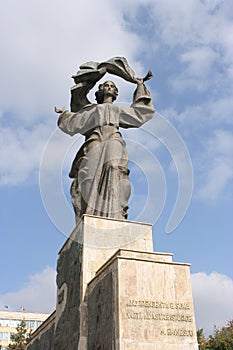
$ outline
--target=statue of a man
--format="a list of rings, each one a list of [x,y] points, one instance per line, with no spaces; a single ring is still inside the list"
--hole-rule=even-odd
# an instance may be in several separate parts
[[[116,99],[119,91],[113,81],[107,81],[99,85],[99,90],[95,93],[97,104],[90,103],[86,98],[86,94],[103,75],[108,72],[121,76],[125,79],[125,76],[117,71],[114,66],[116,59],[121,60],[127,65],[127,61],[123,58],[115,58],[106,62],[106,66],[102,63],[96,67],[89,69],[94,63],[90,62],[80,67],[81,69],[74,78],[77,83],[72,92],[71,107],[71,111],[55,109],[60,115],[58,122],[59,129],[72,136],[79,133],[85,136],[85,141],[79,150],[73,162],[69,176],[74,179],[71,186],[72,203],[75,211],[76,223],[85,214],[115,218],[120,219],[127,219],[128,202],[130,195],[130,183],[128,177],[129,173],[128,166],[128,157],[125,143],[119,130],[119,127],[126,128],[139,127],[153,117],[154,109],[150,95],[144,84],[144,79],[134,78],[127,78],[127,80],[133,79],[137,86],[134,96],[132,105],[129,107],[122,107],[113,103]]]

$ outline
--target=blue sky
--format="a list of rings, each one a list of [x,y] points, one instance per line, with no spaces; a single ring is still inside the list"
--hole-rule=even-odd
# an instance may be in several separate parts
[[[232,159],[233,141],[232,136],[233,92],[233,2],[221,0],[168,0],[160,1],[135,0],[101,1],[88,5],[83,1],[23,1],[9,0],[1,9],[1,28],[0,35],[1,49],[0,116],[0,152],[1,247],[0,262],[1,266],[0,309],[6,304],[14,311],[23,304],[28,311],[52,312],[54,305],[55,292],[54,281],[57,253],[74,225],[74,220],[69,197],[69,167],[81,138],[72,139],[56,129],[57,115],[53,112],[54,106],[69,106],[70,88],[73,84],[71,77],[82,63],[89,61],[103,61],[115,56],[125,56],[138,76],[144,76],[150,68],[155,76],[148,84],[158,115],[141,130],[128,130],[123,133],[129,147],[131,174],[133,193],[131,204],[130,219],[135,220],[140,218],[141,209],[149,198],[150,208],[147,221],[153,223],[153,230],[155,250],[174,253],[174,261],[191,262],[193,290],[196,309],[197,326],[211,332],[214,324],[220,326],[233,317],[232,198],[232,182],[233,174]],[[171,155],[159,137],[156,121],[159,116],[166,119],[179,134],[190,154],[193,172],[193,188],[191,202],[179,226],[170,234],[166,234],[166,227],[179,192],[178,177],[182,169],[182,158],[176,155],[180,165],[177,170],[174,165],[174,149]],[[117,82],[120,92],[118,103],[130,104],[134,88],[132,84],[113,78]],[[53,183],[57,183],[63,198],[50,189],[45,194],[39,182],[41,172]],[[163,210],[160,215],[153,215],[153,207],[157,211],[165,192],[161,192],[160,183],[165,184],[166,196]],[[53,213],[45,209],[41,199],[45,196]],[[59,216],[67,231],[56,226]],[[137,153],[133,142],[146,153]],[[191,177],[185,176],[190,187]]]

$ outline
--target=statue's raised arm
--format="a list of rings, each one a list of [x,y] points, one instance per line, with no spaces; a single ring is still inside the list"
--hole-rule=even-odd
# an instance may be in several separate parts
[[[90,103],[86,96],[89,92],[102,77],[107,73],[109,73],[120,77],[127,81],[137,84],[140,79],[136,77],[134,72],[124,57],[115,57],[113,58],[101,63],[93,62],[88,62],[81,65],[79,71],[71,77],[74,79],[76,85],[72,87],[71,92],[71,112],[78,112],[82,108]],[[148,80],[152,77],[152,73],[150,70],[142,80],[144,81]]]
[[[102,63],[88,62],[80,66],[80,70],[73,77],[76,84],[71,90],[71,111],[55,109],[60,114],[58,125],[60,129],[71,136],[79,133],[85,136],[85,142],[79,150],[73,162],[69,177],[74,178],[71,188],[72,203],[75,211],[76,221],[80,219],[83,214],[87,214],[122,219],[127,219],[128,202],[130,195],[130,183],[128,177],[128,157],[125,144],[118,127],[128,128],[139,127],[153,117],[154,109],[149,90],[145,87],[144,82],[152,77],[150,70],[144,78],[137,78],[124,57],[116,57]],[[107,72],[118,76],[137,85],[133,98],[133,103],[128,107],[123,107],[113,104],[118,94],[118,89],[112,81],[107,81],[99,85],[96,95],[97,104],[91,103],[87,98],[88,93]]]

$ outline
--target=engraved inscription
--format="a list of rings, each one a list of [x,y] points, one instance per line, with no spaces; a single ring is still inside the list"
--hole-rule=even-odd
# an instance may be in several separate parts
[[[160,332],[161,335],[166,335],[170,336],[168,335],[178,336],[185,337],[183,336],[193,337],[193,330],[181,328],[176,329],[172,329],[168,328],[167,330],[161,329]]]
[[[187,303],[178,303],[161,301],[145,300],[133,299],[129,299],[129,300],[126,305],[128,307],[143,307],[160,308],[165,309],[163,308],[169,309],[186,310],[190,310],[190,305]]]
[[[177,314],[165,314],[150,312],[135,312],[127,311],[126,315],[128,319],[140,319],[151,320],[164,321],[168,321],[181,322],[179,321],[188,322],[192,322],[192,317],[191,315]]]
[[[162,328],[159,331],[160,335],[168,336],[187,337],[193,337],[194,333],[192,329],[188,329],[193,321],[193,316],[191,312],[191,304],[184,302],[174,302],[157,300],[137,299],[129,299],[126,304],[126,318],[130,320],[148,320],[160,322],[165,326],[166,322],[174,322],[174,328]],[[167,324],[168,327],[172,324]]]

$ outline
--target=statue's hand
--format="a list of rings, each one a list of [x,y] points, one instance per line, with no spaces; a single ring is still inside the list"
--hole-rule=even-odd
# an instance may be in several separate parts
[[[142,85],[144,82],[143,78],[136,78],[136,81],[138,85]]]
[[[152,78],[153,76],[152,72],[149,70],[147,74],[144,78],[136,78],[136,83],[139,85],[141,85],[146,81]]]
[[[153,76],[153,74],[151,70],[149,70],[147,74],[143,79],[144,82],[151,79]]]
[[[66,111],[65,107],[62,107],[62,109],[58,108],[55,106],[54,111],[55,109],[55,112],[60,114],[64,112],[65,111]]]

